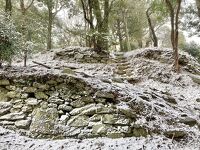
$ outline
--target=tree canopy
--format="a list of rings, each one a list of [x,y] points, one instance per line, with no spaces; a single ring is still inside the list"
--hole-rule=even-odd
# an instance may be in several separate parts
[[[174,0],[143,0],[139,1],[133,0],[71,0],[67,1],[63,0],[58,0],[54,1],[50,0],[23,0],[17,1],[5,0],[0,2],[1,15],[5,14],[8,19],[12,20],[15,27],[15,31],[21,35],[23,45],[27,45],[22,48],[23,54],[25,59],[30,52],[32,53],[43,50],[48,50],[65,46],[82,46],[93,47],[95,51],[101,53],[102,50],[113,51],[129,51],[137,48],[148,47],[160,47],[171,46],[177,54],[173,54],[178,56],[178,49],[183,47],[187,44],[185,35],[199,35],[200,27],[200,1],[196,0],[194,4],[188,1]],[[171,45],[167,44],[167,41],[171,41]],[[169,36],[169,29],[171,33]],[[27,49],[26,47],[32,47]]]

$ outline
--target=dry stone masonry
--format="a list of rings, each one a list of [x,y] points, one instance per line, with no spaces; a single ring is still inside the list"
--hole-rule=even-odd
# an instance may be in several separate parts
[[[138,50],[126,53],[115,53],[112,60],[107,54],[101,56],[87,48],[68,48],[61,50],[57,50],[34,56],[32,60],[49,67],[29,63],[29,67],[25,68],[16,66],[9,69],[0,70],[0,126],[19,132],[20,134],[35,138],[49,138],[56,139],[75,138],[82,139],[86,138],[105,137],[115,138],[128,137],[149,137],[155,135],[163,136],[174,139],[189,139],[200,135],[199,129],[200,125],[199,119],[200,113],[200,75],[200,65],[190,56],[184,54],[180,54],[181,74],[175,74],[172,70],[171,63],[173,59],[171,50],[167,49],[146,49]]]
[[[98,62],[102,63],[106,63],[110,61],[109,57],[109,53],[107,51],[103,51],[100,53],[96,53],[93,48],[84,48],[78,47],[74,48],[74,47],[69,48],[70,47],[62,49],[62,50],[55,53],[54,60],[65,60],[69,62],[87,63],[98,63]]]
[[[69,137],[78,138],[82,138],[101,137],[106,136],[115,138],[120,137],[133,136],[133,131],[131,125],[135,118],[136,117],[126,110],[116,108],[115,103],[115,97],[112,93],[108,93],[101,91],[96,91],[79,79],[67,76],[51,76],[50,79],[47,75],[38,77],[32,76],[16,78],[5,78],[0,80],[0,125],[13,130],[19,131],[24,134],[36,138],[65,138]]]

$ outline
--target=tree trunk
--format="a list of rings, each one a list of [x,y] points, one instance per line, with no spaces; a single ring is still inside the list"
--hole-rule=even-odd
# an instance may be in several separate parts
[[[101,5],[102,4],[99,0],[93,1],[95,0],[86,0],[88,1],[81,0],[81,2],[83,10],[84,18],[88,23],[90,26],[90,31],[93,33],[91,37],[91,47],[93,44],[94,49],[98,52],[100,52],[103,50],[107,50],[108,48],[108,41],[106,37],[109,31],[109,29],[108,25],[110,9],[109,0],[104,0],[103,11]],[[93,21],[94,17],[96,21],[96,25],[95,27]],[[86,12],[90,11],[89,12],[89,13]],[[88,7],[87,5],[88,3]],[[96,32],[97,30],[97,34]]]
[[[107,37],[106,37],[109,31],[108,23],[109,19],[110,6],[109,5],[109,0],[104,0],[104,6],[103,13],[102,12],[100,5],[100,4],[99,0],[98,0],[94,2],[93,1],[94,14],[96,18],[97,23],[96,28],[98,32],[98,34],[96,36],[96,44],[97,44],[95,48],[98,52],[101,52],[103,50],[108,50],[108,42]],[[101,14],[105,14],[103,15]]]
[[[200,0],[196,0],[196,6],[198,11],[198,15],[200,19]]]
[[[152,36],[151,35],[154,45],[154,47],[158,47],[158,40],[153,26],[152,23],[150,15],[150,11],[149,13],[150,9],[149,7],[146,12],[146,14],[147,18],[150,31],[150,32]]]
[[[179,59],[178,45],[179,27],[179,15],[181,7],[181,4],[182,0],[177,0],[176,5],[178,5],[173,7],[173,5],[169,0],[165,0],[165,1],[170,12],[171,26],[171,41],[174,54],[174,67],[177,73],[179,73],[180,72]]]
[[[120,20],[118,18],[117,21],[117,33],[120,45],[120,51],[121,51],[125,50],[123,48],[123,40],[121,32]]]
[[[178,73],[180,72],[179,59],[178,45],[179,39],[179,15],[181,7],[181,4],[182,0],[177,0],[177,6],[178,4],[175,16],[175,30],[174,35],[175,33],[175,39],[174,37],[175,42],[174,42],[175,44],[174,51],[175,55],[174,53],[175,57],[175,68]]]
[[[125,32],[126,42],[126,49],[127,47],[126,51],[130,51],[131,49],[130,40],[129,35],[128,26],[126,14],[125,12],[121,13],[123,14],[123,20],[125,28]]]
[[[94,32],[95,29],[93,28],[95,28],[93,22],[94,18],[93,17],[93,1],[92,0],[88,0],[89,12],[88,16],[90,21],[89,23],[90,27],[89,25],[90,29],[90,31]],[[93,47],[91,46],[96,47],[96,38],[94,37],[96,37],[93,33],[92,38],[91,36],[89,40],[91,41],[89,41],[90,45],[90,47]]]
[[[30,4],[26,7],[25,6],[24,0],[20,0],[20,7],[21,13],[23,17],[21,18],[23,19],[22,22],[22,27],[21,31],[22,29],[22,34],[24,38],[24,41],[31,41],[31,33],[29,29],[28,30],[26,24],[27,20],[26,13],[29,8],[30,8],[34,1],[35,0],[32,0]],[[24,50],[24,67],[28,66],[27,65],[27,58],[28,52],[26,48]]]
[[[52,48],[52,33],[53,19],[54,15],[53,17],[54,13],[53,15],[53,0],[48,0],[46,4],[47,4],[48,12],[48,27],[47,31],[48,29],[47,34],[47,50],[53,49]]]
[[[52,9],[52,5],[50,4],[48,7],[48,26],[47,41],[47,50],[53,49],[52,48],[52,31],[53,17]],[[49,3],[51,3],[50,1]]]
[[[102,21],[103,21],[103,32],[104,36],[109,36],[108,35],[109,31],[109,10],[110,12],[109,7],[109,0],[105,0],[104,3],[104,17]],[[103,38],[103,42],[104,48],[103,47],[104,50],[108,50],[108,39],[109,38],[105,37]]]
[[[5,0],[6,4],[5,7],[5,11],[10,17],[12,13],[12,4],[11,0]]]
[[[102,34],[103,30],[103,20],[101,12],[99,0],[95,0],[97,1],[93,2],[94,12],[95,18],[96,16],[96,29],[98,32],[96,36],[96,46],[94,47],[97,52],[99,52],[103,50],[104,49],[102,44],[103,42]]]
[[[23,18],[22,23],[22,34],[24,38],[24,41],[26,41],[26,10],[24,2],[24,0],[20,0],[20,8],[22,16],[22,20]],[[28,66],[27,65],[27,53],[28,53],[26,49],[27,48],[23,49],[24,55],[24,67]]]
[[[86,1],[82,0],[81,1],[83,12],[84,18],[87,23],[88,29],[89,27],[90,32],[94,32],[93,16],[93,1],[91,0]],[[95,36],[94,34],[90,37],[91,36],[87,36],[86,42],[87,41],[89,47],[97,47],[95,46],[96,44]]]

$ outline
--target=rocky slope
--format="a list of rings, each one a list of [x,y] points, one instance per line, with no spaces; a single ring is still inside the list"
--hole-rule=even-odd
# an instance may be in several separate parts
[[[1,71],[1,100],[0,123],[4,128],[8,128],[25,135],[37,138],[68,138],[70,137],[82,139],[94,137],[110,137],[114,138],[131,137],[125,139],[109,139],[111,145],[106,144],[106,139],[86,140],[71,140],[72,143],[79,143],[74,149],[80,148],[85,149],[125,149],[174,149],[186,147],[194,149],[200,147],[198,140],[200,134],[199,130],[200,100],[200,66],[195,59],[185,53],[180,53],[181,74],[176,74],[172,69],[172,51],[169,49],[142,49],[133,51],[126,53],[115,53],[110,56],[106,53],[96,61],[98,54],[92,53],[91,49],[75,47],[77,48],[67,48],[60,50],[54,50],[50,52],[37,54],[30,60],[28,68],[22,68],[20,62],[12,68]],[[39,148],[44,149],[49,146],[59,142],[60,147],[49,147],[53,149],[59,149],[66,148],[65,145],[69,145],[69,141],[47,141],[49,142],[28,139],[29,143],[33,143],[33,148]],[[2,134],[0,146],[6,148],[6,141],[15,141],[18,136],[2,128]],[[18,148],[26,147],[28,150],[25,137],[18,137],[22,140],[22,144]],[[16,142],[9,142],[11,150]],[[50,83],[54,81],[53,85]],[[42,144],[39,142],[46,142]]]

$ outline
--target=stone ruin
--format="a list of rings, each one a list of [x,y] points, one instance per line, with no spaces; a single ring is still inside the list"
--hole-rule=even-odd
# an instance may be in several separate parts
[[[54,61],[43,60],[42,64],[47,61],[46,65],[52,66],[48,68],[39,68],[34,65],[27,69],[18,69],[0,71],[0,126],[19,132],[20,134],[35,138],[51,138],[55,139],[76,138],[84,138],[107,137],[111,138],[132,137],[146,137],[153,134],[164,135],[169,138],[180,139],[194,135],[199,134],[199,120],[200,108],[199,104],[200,88],[200,76],[199,78],[200,69],[199,64],[188,56],[187,61],[182,63],[182,68],[186,74],[176,75],[172,70],[170,65],[171,59],[165,56],[170,54],[170,51],[149,49],[136,51],[133,53],[118,53],[113,61],[107,55],[102,58],[97,56],[98,65],[95,63],[96,58],[86,51],[78,53],[79,49],[67,49],[58,51],[51,56]],[[73,69],[73,73],[67,71],[63,73],[62,65],[71,65],[67,62],[74,62],[77,66]],[[104,72],[95,69],[100,63],[101,68],[106,67],[110,68]],[[65,64],[59,62],[65,59],[67,59]],[[90,74],[92,69],[96,74]],[[87,58],[90,54],[92,58]],[[45,58],[48,55],[44,54]],[[102,73],[102,76],[98,75]]]
[[[69,137],[74,138],[84,138],[101,137],[105,136],[110,137],[122,137],[133,136],[133,134],[138,134],[131,132],[134,130],[131,124],[135,119],[135,113],[129,110],[121,108],[117,108],[116,104],[118,103],[114,94],[115,93],[111,93],[93,89],[80,79],[68,76],[50,76],[46,75],[42,76],[36,76],[32,75],[30,76],[21,76],[18,78],[13,77],[7,78],[2,78],[0,81],[0,125],[7,128],[18,131],[25,135],[36,138],[65,138]],[[146,135],[147,130],[143,130],[143,134]]]

